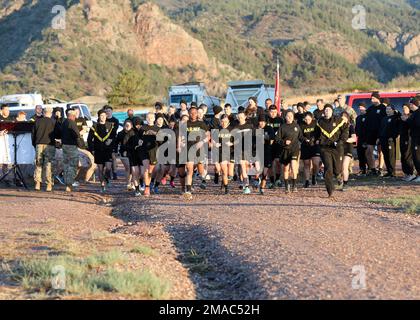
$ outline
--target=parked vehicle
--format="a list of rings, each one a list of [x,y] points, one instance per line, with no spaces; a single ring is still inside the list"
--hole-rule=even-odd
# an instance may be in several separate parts
[[[275,93],[275,86],[266,85],[264,81],[260,80],[254,80],[250,81],[234,81],[228,83],[228,88],[225,103],[231,104],[233,113],[237,113],[239,106],[248,107],[248,99],[251,97],[257,97],[258,102],[258,106],[265,106],[265,100],[269,98],[274,101]]]
[[[180,102],[184,100],[189,104],[193,102],[197,103],[198,107],[201,104],[205,104],[210,108],[208,108],[210,115],[212,112],[212,107],[220,105],[220,99],[216,97],[210,96],[207,93],[205,85],[203,83],[195,82],[186,83],[172,86],[169,89],[169,104],[174,106],[178,108],[180,107]]]
[[[388,92],[380,93],[381,98],[389,98],[393,106],[402,113],[402,108],[403,104],[407,103],[414,97],[420,94],[420,91],[413,92]],[[361,103],[365,103],[368,108],[371,104],[371,97],[372,93],[353,93],[355,94],[350,94],[346,96],[346,103],[353,108],[359,115],[358,105]]]
[[[90,111],[88,105],[81,103],[77,102],[73,103],[68,103],[55,99],[44,100],[41,94],[35,93],[31,94],[21,94],[7,95],[0,98],[0,104],[7,104],[9,107],[11,116],[14,117],[21,111],[25,111],[27,115],[27,119],[31,118],[35,113],[35,106],[40,105],[44,108],[48,106],[55,108],[60,108],[62,112],[63,117],[65,117],[65,111],[70,108],[79,109],[81,116],[87,120],[89,125],[91,125],[92,119]]]

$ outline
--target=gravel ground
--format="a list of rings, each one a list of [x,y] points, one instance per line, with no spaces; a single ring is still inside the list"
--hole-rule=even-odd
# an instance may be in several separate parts
[[[420,187],[394,184],[393,186],[361,187],[338,193],[335,200],[328,199],[323,188],[319,187],[286,196],[282,190],[269,191],[265,196],[257,195],[243,196],[236,189],[231,196],[222,195],[219,188],[212,187],[205,191],[197,191],[192,201],[187,202],[171,191],[163,188],[163,194],[140,202],[144,215],[144,220],[165,225],[179,251],[179,259],[190,269],[199,299],[420,299],[419,215],[409,215],[392,208],[371,204],[367,200],[373,198],[383,198],[404,194],[418,194]],[[357,288],[357,275],[363,267],[365,271],[365,288]],[[196,259],[191,266],[191,251]],[[355,281],[356,287],[351,284]]]
[[[124,191],[121,183],[111,188],[111,192],[105,196],[98,195],[97,186],[87,186],[70,196],[60,191],[50,194],[0,189],[0,220],[1,262],[40,254],[45,251],[53,252],[65,250],[66,246],[60,246],[58,240],[71,242],[75,246],[81,248],[88,244],[102,250],[118,247],[125,251],[137,243],[151,248],[159,254],[145,257],[133,264],[132,268],[148,268],[172,282],[169,299],[420,299],[419,215],[407,214],[395,208],[370,203],[369,199],[388,198],[401,195],[418,195],[420,187],[395,183],[376,182],[374,186],[364,181],[359,181],[360,186],[343,193],[337,192],[335,201],[328,199],[322,186],[285,196],[283,189],[267,191],[266,195],[242,195],[236,185],[228,196],[222,194],[221,190],[210,183],[206,191],[196,190],[192,201],[186,201],[175,191],[166,186],[161,188],[162,195],[152,195],[149,199],[135,198]],[[6,275],[0,273],[0,299],[30,298],[10,281]],[[365,271],[366,288],[353,288],[355,266],[362,266]],[[53,233],[42,240],[43,232]],[[125,297],[88,297],[121,299]]]
[[[5,263],[12,264],[22,259],[39,258],[61,254],[68,254],[78,257],[83,257],[96,252],[106,252],[112,250],[118,250],[129,256],[127,267],[131,270],[150,270],[157,276],[170,284],[169,291],[163,298],[168,299],[195,299],[195,293],[194,285],[190,279],[188,272],[176,258],[177,254],[170,237],[163,227],[144,223],[132,223],[127,215],[114,213],[112,206],[112,200],[121,193],[122,186],[118,184],[112,188],[112,193],[104,196],[98,193],[99,187],[94,185],[83,186],[79,191],[69,195],[61,191],[63,187],[57,186],[57,190],[50,194],[37,192],[11,189],[0,189],[0,264]],[[40,298],[25,291],[6,274],[0,271],[0,300],[9,299],[37,299]],[[93,296],[64,296],[55,298],[66,299],[80,298],[85,299],[126,299],[131,297],[112,294]],[[152,254],[135,254],[130,251],[138,247],[152,248]],[[129,227],[140,232],[127,233],[123,232],[125,227]]]

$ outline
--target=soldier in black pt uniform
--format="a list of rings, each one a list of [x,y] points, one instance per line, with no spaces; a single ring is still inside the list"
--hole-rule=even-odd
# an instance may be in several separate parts
[[[343,156],[344,151],[343,147],[344,143],[348,140],[349,134],[348,128],[342,118],[340,117],[333,116],[333,107],[329,104],[327,104],[324,109],[324,117],[319,120],[316,132],[316,143],[320,145],[321,157],[324,164],[325,178],[326,187],[329,197],[332,197],[334,189],[333,180],[334,176],[338,177],[341,176]],[[339,183],[342,188],[342,179]]]
[[[88,141],[88,148],[90,152],[94,155],[94,160],[97,165],[99,179],[101,183],[102,192],[106,192],[106,188],[109,183],[111,175],[112,164],[113,142],[113,137],[114,127],[113,123],[107,121],[106,117],[106,113],[103,109],[98,112],[98,122],[94,124],[89,132]]]
[[[149,113],[146,117],[147,124],[142,126],[138,132],[138,148],[137,148],[139,157],[142,167],[142,175],[145,185],[144,196],[150,196],[152,175],[155,167],[158,161],[157,156],[157,151],[158,145],[156,139],[156,137],[160,129],[159,127],[155,125],[155,113]],[[157,181],[153,187],[155,192],[159,186],[159,181]]]
[[[264,161],[258,161],[257,164],[259,166],[258,169],[263,169],[262,172],[261,178],[259,182],[259,190],[260,194],[264,194],[264,190],[266,187],[267,179],[271,174],[272,166],[273,162],[272,153],[272,146],[275,136],[273,127],[267,125],[266,115],[260,114],[259,117],[259,125],[258,129],[264,129]],[[260,167],[263,165],[263,168]],[[256,177],[259,178],[259,175]]]
[[[279,159],[281,149],[279,144],[275,141],[274,141],[271,148],[272,152],[272,156],[273,162],[270,179],[270,183],[268,186],[271,190],[274,186],[281,187],[282,183],[281,182],[281,172],[282,166]],[[273,127],[274,135],[276,136],[281,126],[284,122],[283,118],[279,115],[277,107],[275,105],[271,105],[268,111],[267,126]]]
[[[386,109],[387,117],[382,119],[380,128],[379,133],[379,139],[385,162],[387,173],[384,177],[387,178],[394,178],[396,175],[396,141],[399,135],[401,118],[400,113],[395,110],[392,106],[387,106]]]
[[[304,122],[300,125],[302,130],[303,138],[301,149],[301,159],[303,160],[304,164],[305,188],[309,188],[310,184],[314,186],[318,183],[316,178],[319,171],[320,160],[320,152],[319,145],[315,145],[315,133],[317,125],[317,122],[314,118],[313,113],[307,112],[303,120]],[[311,184],[310,181],[311,177],[312,179]]]
[[[367,159],[366,155],[367,149],[366,125],[365,127],[367,117],[366,112],[366,107],[365,103],[360,103],[359,106],[360,115],[356,118],[355,131],[357,138],[357,152],[359,163],[359,175],[367,175]]]
[[[290,110],[286,112],[285,117],[286,121],[280,128],[275,138],[276,142],[281,146],[280,161],[284,166],[284,172],[283,170],[286,193],[290,193],[291,191],[298,192],[296,183],[299,170],[300,143],[303,139],[302,131],[300,127],[295,121],[294,115],[295,115],[293,111]],[[289,178],[290,171],[292,175],[290,184]]]
[[[403,112],[401,116],[402,120],[400,126],[400,145],[401,161],[402,169],[404,176],[403,181],[410,182],[416,178],[414,174],[414,166],[412,154],[411,145],[410,128],[406,120],[411,116],[411,112],[409,104],[403,104]]]

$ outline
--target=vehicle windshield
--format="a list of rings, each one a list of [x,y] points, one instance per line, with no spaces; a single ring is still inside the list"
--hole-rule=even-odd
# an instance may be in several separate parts
[[[170,102],[172,104],[180,104],[181,101],[184,100],[188,103],[194,102],[193,101],[193,95],[191,94],[187,94],[189,95],[171,95]]]
[[[17,102],[11,103],[13,102],[9,103],[5,102],[7,103],[2,103],[0,104],[5,104],[9,106],[10,107],[18,107],[21,105]]]
[[[400,112],[402,112],[402,108],[403,104],[409,103],[411,99],[411,97],[396,97],[394,98],[389,98],[392,106],[393,106]],[[360,103],[365,103],[367,108],[372,104],[370,98],[357,98],[353,100],[352,106],[355,111],[356,111],[358,115],[360,113],[358,107]]]
[[[28,120],[35,115],[35,111],[33,110],[11,110],[10,112],[10,116],[12,119],[16,119],[18,115],[18,113],[22,111],[25,112],[26,116],[26,120]]]

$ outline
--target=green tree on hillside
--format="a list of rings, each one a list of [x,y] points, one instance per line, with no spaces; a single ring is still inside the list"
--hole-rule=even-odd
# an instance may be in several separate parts
[[[129,70],[124,70],[118,77],[116,81],[113,85],[111,91],[107,96],[107,98],[111,104],[118,105],[136,105],[148,103],[150,99],[150,97],[147,93],[148,82],[146,78],[140,74]]]

